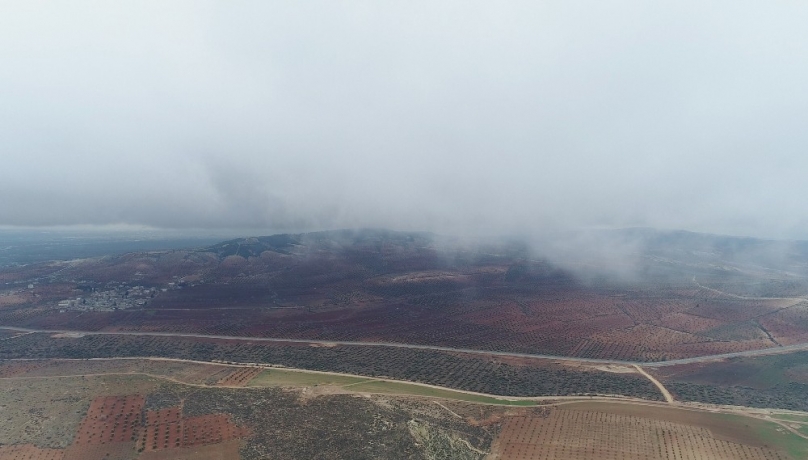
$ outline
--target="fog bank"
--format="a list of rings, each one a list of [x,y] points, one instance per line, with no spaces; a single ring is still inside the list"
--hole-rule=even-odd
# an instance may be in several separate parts
[[[164,228],[244,229],[244,235],[337,228],[376,227],[472,235],[641,226],[769,237],[808,238],[804,196],[808,196],[808,130],[808,34],[808,3],[700,2],[408,2],[404,4],[349,2],[77,2],[66,4],[15,2],[4,6],[0,26],[0,226],[125,225]]]

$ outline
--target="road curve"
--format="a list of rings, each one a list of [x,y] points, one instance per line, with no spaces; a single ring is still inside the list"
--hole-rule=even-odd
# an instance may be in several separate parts
[[[642,367],[638,365],[634,365],[634,367],[637,371],[639,373],[645,377],[650,381],[658,388],[668,404],[672,404],[675,402],[673,397],[671,394],[661,382],[651,375],[645,371]]]
[[[46,330],[0,325],[0,329],[29,333],[70,334],[93,335],[166,337],[214,339],[255,342],[291,343],[354,346],[398,348],[462,353],[469,354],[564,361],[583,363],[624,365],[628,366],[659,367],[706,362],[729,358],[762,356],[795,352],[808,350],[808,342],[786,346],[686,358],[651,362],[645,362],[575,357],[552,355],[496,351],[429,345],[388,342],[372,342],[285,338],[269,337],[251,337],[185,333],[138,331],[90,331],[54,329]]]

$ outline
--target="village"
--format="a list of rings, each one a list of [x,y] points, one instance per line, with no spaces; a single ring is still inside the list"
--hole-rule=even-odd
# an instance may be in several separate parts
[[[107,285],[105,290],[91,290],[88,295],[60,301],[57,305],[61,313],[70,310],[95,311],[110,311],[141,307],[147,304],[149,300],[157,294],[158,289],[141,286],[130,287],[124,284]]]

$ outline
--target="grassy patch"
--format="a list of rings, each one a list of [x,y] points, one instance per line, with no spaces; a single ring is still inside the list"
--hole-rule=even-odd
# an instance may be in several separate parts
[[[366,377],[360,377],[312,373],[281,369],[271,369],[263,372],[250,381],[248,386],[258,387],[277,386],[297,386],[330,385],[341,386],[354,384],[368,380]]]
[[[403,382],[395,382],[385,381],[356,376],[322,374],[283,369],[268,369],[256,377],[247,385],[253,387],[333,385],[349,391],[363,393],[377,393],[433,397],[488,404],[523,406],[534,406],[535,402],[527,400],[514,400],[471,394],[445,389],[435,388]]]
[[[784,451],[796,459],[801,459],[808,458],[808,440],[800,437],[780,426],[772,422],[740,416],[726,415],[725,417],[736,419],[739,423],[743,423],[751,428],[758,437],[769,447]]]
[[[771,443],[772,446],[785,451],[794,458],[808,458],[808,440],[800,437],[782,427],[770,422],[759,420],[754,420],[751,424],[759,436],[764,440]]]
[[[778,420],[787,421],[791,421],[808,423],[808,415],[802,415],[784,414],[776,413],[771,416]]]
[[[358,392],[380,393],[421,396],[451,399],[477,403],[520,406],[534,406],[536,402],[527,400],[511,400],[480,395],[471,394],[449,390],[410,384],[403,382],[373,381],[350,386],[350,390]]]

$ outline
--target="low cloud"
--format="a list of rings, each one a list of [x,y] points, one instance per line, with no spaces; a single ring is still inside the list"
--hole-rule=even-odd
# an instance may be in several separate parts
[[[571,228],[648,226],[769,237],[808,238],[803,199],[807,194],[808,81],[808,32],[802,23],[808,6],[798,3],[757,5],[734,2],[589,2],[569,4],[464,2],[387,4],[174,2],[80,3],[58,6],[27,2],[5,7],[0,22],[0,140],[0,225],[38,226],[127,224],[167,228],[242,228],[248,233],[354,227],[380,227],[462,234],[529,234]]]

